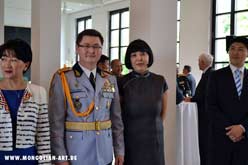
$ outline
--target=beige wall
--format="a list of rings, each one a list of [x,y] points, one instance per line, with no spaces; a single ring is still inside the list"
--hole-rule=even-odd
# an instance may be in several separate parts
[[[4,41],[4,0],[0,0],[0,43],[1,45]]]
[[[201,75],[201,73],[198,67],[198,56],[203,52],[210,52],[210,44],[211,16],[211,1],[209,0],[182,0],[181,3],[181,13],[180,36],[180,71],[182,71],[183,66],[187,64],[192,66],[192,74],[195,75],[196,79],[199,80]]]
[[[31,38],[31,42],[33,53],[34,59],[32,63],[31,80],[34,83],[42,85],[48,89],[50,80],[53,74],[60,66],[60,38],[61,32],[60,34],[61,24],[61,0],[36,0],[32,2],[32,19]]]

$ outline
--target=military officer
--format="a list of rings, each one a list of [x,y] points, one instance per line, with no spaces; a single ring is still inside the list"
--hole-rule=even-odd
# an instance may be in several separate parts
[[[49,116],[51,127],[51,144],[52,154],[57,157],[62,156],[66,156],[70,159],[72,155],[76,160],[59,160],[53,162],[57,165],[111,165],[113,155],[112,151],[114,147],[115,165],[122,165],[124,160],[124,150],[123,129],[117,84],[114,76],[103,77],[100,73],[97,72],[96,65],[102,53],[103,37],[99,32],[93,29],[87,29],[79,34],[76,41],[76,51],[79,56],[79,61],[71,68],[64,68],[57,71],[54,76],[51,82],[49,102]]]

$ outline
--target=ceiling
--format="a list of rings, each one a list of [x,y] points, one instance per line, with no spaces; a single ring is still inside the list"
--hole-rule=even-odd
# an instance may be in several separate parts
[[[116,2],[122,1],[124,0],[62,0],[62,11],[64,11],[64,13],[68,13],[67,14],[76,12],[80,11],[85,10],[99,6],[100,6]]]
[[[121,1],[125,1],[123,0],[61,0],[62,6],[61,4],[61,9],[64,13],[68,14],[80,11],[85,10],[99,6]],[[20,10],[26,10],[31,12],[31,1],[33,0],[4,0],[5,8],[12,8]]]

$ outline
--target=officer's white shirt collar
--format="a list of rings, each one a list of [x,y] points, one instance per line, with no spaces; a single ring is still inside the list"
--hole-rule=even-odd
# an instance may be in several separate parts
[[[92,70],[90,70],[84,67],[79,63],[79,65],[84,72],[87,76],[89,79],[90,75],[91,71],[92,72],[95,78],[96,76],[96,68],[95,68]]]
[[[231,68],[233,75],[236,69],[239,69],[241,72],[243,76],[244,70],[244,66],[240,67],[242,68],[237,68],[237,67],[231,64],[230,63],[230,68]]]

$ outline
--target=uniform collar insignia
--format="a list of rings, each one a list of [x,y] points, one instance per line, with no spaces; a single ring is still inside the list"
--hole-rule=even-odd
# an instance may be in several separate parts
[[[74,68],[72,68],[76,77],[80,77],[82,75],[83,71],[81,67],[79,66],[78,62],[72,67]]]

